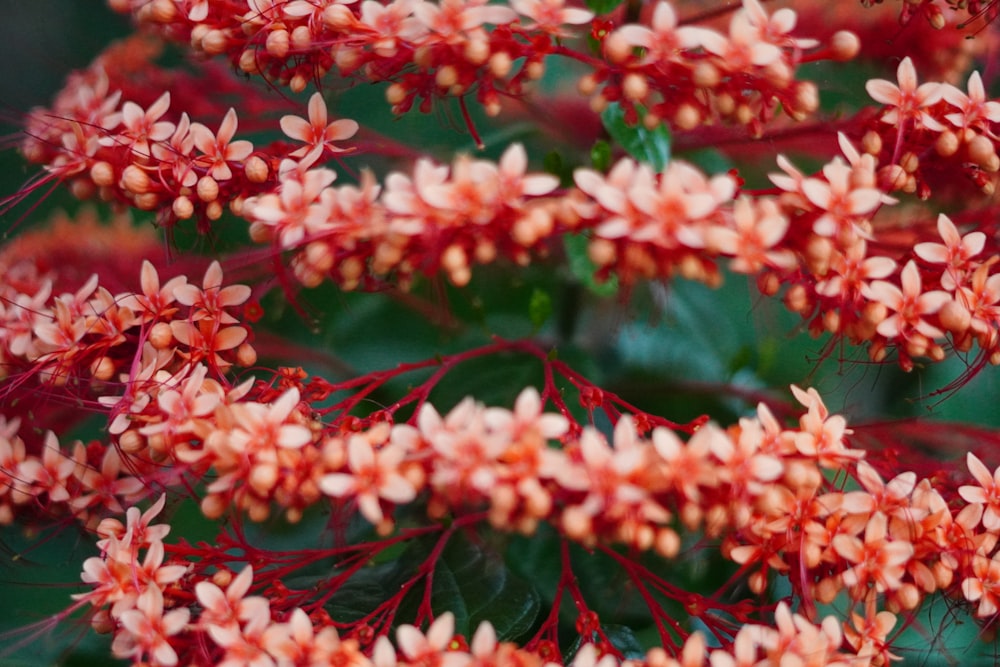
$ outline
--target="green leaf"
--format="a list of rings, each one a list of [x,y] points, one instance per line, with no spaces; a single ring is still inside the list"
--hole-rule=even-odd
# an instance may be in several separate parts
[[[595,170],[603,172],[608,170],[611,165],[611,149],[609,143],[603,140],[597,140],[591,148],[590,155],[592,165]]]
[[[586,0],[587,7],[597,15],[601,15],[606,14],[614,10],[622,4],[623,0]]]
[[[565,160],[560,152],[553,150],[546,154],[543,159],[543,168],[546,172],[556,176],[560,179],[560,185],[563,187],[571,187],[573,183],[573,165]]]
[[[481,543],[475,543],[462,533],[458,533],[448,542],[435,566],[431,605],[437,615],[450,610],[456,617],[456,632],[470,638],[482,621],[490,621],[501,641],[513,640],[525,636],[532,628],[540,609],[539,595],[531,586],[508,569],[499,555]]]
[[[339,585],[323,606],[331,617],[339,622],[351,623],[360,620],[398,593],[405,584],[417,575],[419,566],[429,558],[438,535],[429,535],[408,541],[403,549],[391,551],[392,560],[368,565],[358,570],[345,582]],[[304,590],[309,588],[329,590],[331,581],[340,573],[335,570],[324,576],[285,577],[285,582],[294,590]],[[396,609],[395,623],[412,623],[419,603],[418,596],[406,595]],[[419,583],[409,593],[421,593],[422,589]]]
[[[531,321],[536,330],[540,329],[545,322],[551,317],[553,310],[552,298],[547,292],[539,288],[535,288],[530,297],[528,309]]]
[[[651,130],[642,125],[644,114],[640,109],[639,123],[633,126],[626,123],[624,110],[617,102],[609,105],[602,114],[602,121],[608,134],[634,158],[651,166],[658,172],[662,172],[670,161],[671,137],[665,125],[661,123]]]
[[[622,655],[626,659],[643,660],[646,656],[646,652],[642,647],[641,643],[636,635],[629,627],[621,625],[609,625],[601,623],[601,628],[608,640]],[[597,640],[597,636],[591,637],[577,636],[571,644],[564,650],[563,659],[565,664],[570,664],[575,658],[578,652],[583,645]]]
[[[602,629],[610,643],[620,652],[625,659],[643,660],[646,656],[646,652],[643,648],[641,643],[632,629],[627,626],[621,625],[608,625],[602,624]]]
[[[588,250],[589,239],[585,236],[580,234],[565,234],[563,238],[570,271],[575,278],[593,293],[599,296],[610,296],[618,293],[618,283],[617,278],[613,276],[602,282],[595,277],[596,266],[589,257]]]
[[[399,572],[399,562],[393,562],[363,568],[354,574],[349,580],[339,587],[324,607],[333,619],[341,623],[353,623],[365,617],[391,597],[392,593],[387,588],[388,582],[394,580]],[[291,586],[304,584],[302,580],[293,580]]]

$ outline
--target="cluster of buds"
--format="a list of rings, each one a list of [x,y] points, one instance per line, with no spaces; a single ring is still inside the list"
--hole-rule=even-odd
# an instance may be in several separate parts
[[[74,596],[79,604],[96,607],[91,620],[97,630],[114,634],[112,653],[117,657],[156,667],[241,663],[272,667],[291,667],[304,664],[345,664],[354,667],[407,667],[430,664],[464,667],[489,664],[559,667],[559,651],[546,642],[530,648],[499,640],[491,623],[481,622],[470,640],[455,634],[455,616],[449,611],[437,616],[424,632],[412,624],[401,624],[396,631],[396,646],[384,634],[372,643],[370,633],[343,634],[320,606],[292,606],[286,598],[269,598],[260,584],[271,579],[248,564],[237,574],[223,565],[210,574],[204,564],[167,556],[163,539],[170,533],[170,525],[150,523],[163,509],[163,498],[143,514],[130,507],[125,524],[110,518],[100,526],[102,555],[85,561],[83,579],[93,590]],[[888,611],[876,618],[857,617],[856,622],[869,624],[847,630],[850,651],[841,649],[845,635],[835,617],[826,617],[819,626],[780,603],[776,609],[774,627],[748,622],[736,632],[730,647],[708,650],[702,633],[691,634],[675,659],[662,648],[652,649],[641,659],[620,660],[613,648],[585,641],[567,667],[721,667],[752,659],[756,665],[780,665],[794,655],[815,665],[882,665],[889,654],[881,640],[896,620]]]
[[[134,468],[123,467],[123,457],[116,449],[98,441],[85,444],[77,439],[67,451],[52,431],[48,431],[40,442],[27,441],[20,435],[21,421],[0,416],[0,525],[7,526],[17,522],[25,525],[56,516],[73,516],[82,524],[93,528],[107,512],[123,512],[126,506],[147,497],[145,476]]]
[[[557,49],[554,40],[565,35],[565,27],[589,23],[593,16],[591,11],[563,6],[563,2],[525,0],[510,7],[490,5],[482,1],[433,3],[421,0],[343,2],[325,1],[212,3],[207,0],[192,3],[179,0],[124,0],[110,3],[115,10],[131,13],[140,24],[149,26],[167,38],[189,44],[194,51],[210,56],[225,56],[244,73],[261,76],[299,92],[331,71],[372,81],[393,81],[386,95],[396,112],[405,112],[418,102],[425,111],[436,97],[473,93],[490,114],[499,112],[501,96],[520,94],[524,82],[539,79],[544,71],[543,59]]]
[[[621,102],[632,122],[638,121],[636,105],[648,111],[642,121],[653,127],[665,121],[683,131],[722,122],[745,126],[756,136],[780,109],[798,121],[818,110],[819,96],[815,84],[794,79],[798,64],[822,59],[851,60],[861,48],[858,38],[848,31],[837,32],[822,49],[816,40],[792,37],[797,13],[786,7],[769,16],[757,0],[744,0],[742,9],[732,15],[728,36],[706,27],[678,26],[674,8],[665,0],[655,4],[650,25],[626,24],[609,33],[602,43],[608,63],[580,81],[580,91],[593,95],[591,106],[600,112],[608,101]]]
[[[975,71],[969,76],[966,92],[949,83],[927,82],[919,85],[915,68],[910,58],[903,58],[897,69],[898,84],[882,79],[870,80],[865,87],[871,97],[884,106],[869,121],[861,142],[863,151],[874,156],[882,166],[879,172],[879,184],[884,190],[915,193],[923,200],[935,193],[961,196],[960,184],[955,182],[955,172],[964,173],[969,181],[989,196],[996,188],[996,172],[1000,171],[1000,158],[997,154],[997,138],[991,126],[1000,120],[1000,103],[987,98],[980,74]]]
[[[796,12],[786,7],[769,18],[757,0],[745,0],[743,9],[734,15],[728,36],[707,28],[676,28],[674,8],[665,0],[657,3],[650,27],[641,23],[622,23],[613,31],[602,28],[603,58],[569,50],[562,41],[583,35],[580,27],[595,19],[591,10],[568,6],[561,0],[519,0],[506,7],[456,0],[435,4],[426,0],[389,2],[250,2],[218,7],[207,0],[192,3],[179,0],[119,0],[110,4],[117,10],[131,13],[139,23],[209,56],[226,56],[246,74],[260,74],[297,92],[332,71],[373,81],[391,81],[386,94],[396,113],[404,113],[416,105],[426,112],[435,98],[459,96],[473,95],[489,115],[500,113],[502,97],[522,95],[524,83],[542,77],[546,58],[554,54],[574,58],[595,69],[582,80],[580,90],[589,95],[602,88],[592,105],[599,107],[610,101],[623,100],[634,123],[636,103],[651,109],[646,122],[657,123],[662,119],[685,129],[723,120],[760,130],[781,105],[792,118],[803,118],[817,109],[818,97],[815,85],[793,80],[798,64],[823,59],[847,60],[857,54],[859,40],[846,30],[834,36],[829,46],[820,48],[817,41],[791,37]],[[680,80],[692,84],[679,91]]]
[[[276,183],[275,167],[282,157],[292,156],[310,165],[324,154],[342,151],[334,142],[353,137],[359,126],[347,118],[327,123],[325,105],[320,97],[309,106],[309,121],[288,114],[279,124],[290,139],[306,143],[305,147],[293,147],[281,141],[256,150],[251,141],[235,138],[240,121],[235,108],[224,109],[210,99],[201,99],[199,104],[188,104],[191,91],[210,86],[221,98],[230,92],[246,98],[246,92],[209,67],[205,79],[194,82],[182,75],[168,75],[152,63],[160,48],[143,37],[132,37],[108,50],[88,68],[75,73],[49,109],[35,109],[28,115],[21,151],[27,160],[46,166],[47,179],[66,183],[79,199],[95,198],[157,213],[157,223],[168,228],[180,220],[196,219],[199,231],[204,232],[230,208],[238,208],[243,199]],[[184,108],[220,119],[215,130],[170,107],[178,97]],[[277,111],[289,107],[274,105],[270,109],[263,105],[257,112]],[[151,91],[166,88],[154,98]]]
[[[364,278],[393,275],[405,286],[413,273],[433,274],[442,269],[454,284],[463,285],[471,279],[471,262],[488,263],[501,256],[525,265],[530,259],[529,251],[543,248],[540,242],[555,234],[554,201],[544,198],[558,187],[558,179],[551,175],[526,173],[528,159],[522,146],[512,144],[498,163],[459,156],[450,169],[423,158],[416,163],[412,176],[392,172],[379,187],[370,173],[363,174],[360,185],[331,186],[336,174],[327,168],[305,169],[302,163],[287,161],[279,172],[279,183],[273,191],[246,200],[240,212],[251,224],[251,236],[259,242],[271,242],[280,250],[297,250],[291,264],[296,276],[306,286],[316,286],[329,275],[346,288],[356,287]]]
[[[958,15],[963,17],[961,27],[988,25],[1000,15],[1000,9],[994,1],[990,0],[907,0],[902,2],[898,20],[905,25],[915,18],[922,17],[934,28],[940,30],[948,26],[952,15]],[[883,0],[862,0],[862,5],[869,6]]]
[[[950,499],[913,473],[904,473],[887,482],[844,441],[850,433],[843,418],[829,413],[816,391],[792,389],[806,410],[795,429],[782,428],[766,407],[727,430],[705,424],[686,442],[660,426],[644,437],[630,416],[619,418],[611,443],[593,428],[570,429],[566,415],[545,413],[535,390],[523,391],[512,412],[464,401],[443,417],[426,403],[412,425],[382,425],[326,442],[318,486],[335,502],[346,503],[389,535],[391,507],[422,501],[431,515],[457,517],[440,539],[486,515],[497,529],[533,532],[540,521],[554,524],[566,537],[597,549],[618,542],[677,558],[680,540],[673,527],[723,538],[722,555],[750,570],[753,591],[765,590],[769,570],[784,574],[804,600],[828,602],[844,591],[856,610],[844,621],[828,617],[817,627],[804,616],[792,616],[784,605],[776,607],[773,628],[744,622],[736,633],[720,616],[698,616],[726,643],[710,652],[699,634],[688,635],[674,662],[661,648],[649,652],[643,665],[723,665],[727,659],[757,655],[769,660],[807,649],[814,659],[821,644],[830,665],[847,656],[877,666],[889,659],[896,612],[914,610],[926,595],[940,591],[967,601],[982,619],[994,615],[1000,604],[996,591],[1000,511],[994,474],[972,453],[966,459],[974,480]],[[92,589],[75,597],[98,608],[94,626],[115,633],[114,654],[155,664],[214,664],[237,655],[257,655],[263,664],[295,664],[290,637],[299,656],[344,650],[359,664],[407,664],[442,652],[459,651],[450,660],[465,660],[463,643],[452,644],[453,623],[446,614],[433,623],[424,642],[401,629],[396,650],[383,635],[372,645],[364,624],[336,625],[322,606],[348,579],[334,572],[325,591],[288,589],[280,581],[280,569],[230,571],[224,543],[217,554],[163,544],[168,527],[149,523],[163,507],[162,499],[144,514],[130,508],[126,525],[110,519],[99,524],[102,554],[85,562],[83,579]],[[288,448],[309,447],[309,430],[271,419],[272,429]],[[480,660],[499,647],[488,629],[470,645]],[[857,489],[834,487],[823,471],[845,471],[859,483]],[[291,389],[266,408],[285,414],[299,395]],[[369,558],[396,540],[350,547]],[[618,662],[593,651],[581,649],[572,665],[596,659]],[[257,574],[261,596],[248,596]],[[252,420],[247,419],[225,436],[231,439]],[[251,557],[264,564],[268,557],[258,548]],[[352,628],[346,640],[338,637],[336,627]],[[253,477],[256,469],[243,468],[238,474]]]

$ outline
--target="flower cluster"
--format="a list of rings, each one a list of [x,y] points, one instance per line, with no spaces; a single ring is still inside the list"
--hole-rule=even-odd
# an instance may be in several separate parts
[[[653,127],[663,120],[683,130],[723,121],[749,127],[751,133],[759,134],[780,108],[794,119],[802,119],[816,111],[820,102],[815,84],[794,80],[797,64],[818,59],[848,60],[856,56],[860,46],[856,36],[846,31],[832,35],[829,46],[819,51],[817,41],[791,36],[796,23],[796,11],[786,7],[769,16],[757,0],[744,0],[742,9],[732,15],[727,36],[707,27],[679,26],[674,8],[667,2],[656,3],[649,25],[626,24],[609,33],[602,43],[608,63],[580,82],[581,92],[598,95],[592,99],[592,106],[600,108],[609,101],[620,101],[633,116],[638,104],[648,112],[643,121]]]
[[[306,286],[316,286],[329,275],[348,290],[376,276],[393,276],[405,286],[414,272],[431,275],[443,270],[455,285],[469,283],[471,262],[488,263],[501,256],[525,264],[530,260],[529,252],[554,233],[554,202],[543,198],[558,187],[558,179],[551,175],[526,173],[528,159],[522,146],[516,144],[508,148],[498,163],[459,156],[450,169],[421,158],[414,167],[412,176],[392,172],[380,187],[369,172],[364,174],[359,185],[331,186],[336,174],[328,168],[307,169],[302,162],[284,161],[275,190],[245,200],[240,214],[251,223],[251,236],[259,242],[271,242],[280,250],[297,250],[291,264],[296,277]]]
[[[791,37],[795,22],[794,10],[782,9],[769,18],[757,0],[747,0],[733,18],[727,36],[712,29],[676,28],[675,10],[666,0],[657,3],[649,24],[629,23],[598,33],[603,42],[601,58],[571,51],[561,44],[594,19],[593,12],[555,0],[519,0],[506,7],[458,0],[438,3],[406,0],[382,4],[373,2],[245,2],[233,7],[203,0],[191,4],[175,0],[122,0],[110,4],[172,40],[182,41],[207,56],[224,55],[247,74],[259,74],[298,91],[330,72],[392,83],[385,96],[398,114],[417,105],[426,112],[435,98],[471,95],[493,116],[500,112],[503,97],[522,95],[524,83],[542,78],[549,55],[571,56],[595,69],[581,81],[581,90],[589,95],[602,88],[593,104],[599,107],[610,101],[625,100],[634,119],[636,103],[650,108],[649,123],[664,119],[685,129],[722,119],[759,129],[780,105],[793,117],[803,117],[817,108],[816,86],[793,80],[799,63],[824,58],[849,59],[858,51],[858,42],[849,32],[838,33],[827,48],[817,49],[818,41]],[[630,53],[637,49],[644,53],[640,58]],[[678,90],[679,81],[691,82]]]
[[[694,333],[691,350],[710,355],[718,322],[686,323],[668,335],[609,336],[629,311],[672,324],[679,311],[659,284],[688,279],[716,288],[736,273],[801,317],[810,333],[827,336],[823,358],[849,344],[911,372],[920,361],[959,356],[969,368],[950,388],[1000,358],[999,206],[993,201],[1000,171],[1000,102],[989,98],[989,68],[972,72],[972,60],[995,48],[994,2],[905,1],[896,40],[883,39],[899,8],[850,10],[842,3],[773,7],[751,0],[708,9],[685,1],[638,3],[543,0],[109,0],[141,29],[71,75],[49,108],[28,113],[20,153],[42,172],[0,205],[6,214],[28,196],[62,183],[77,197],[139,212],[104,225],[88,210],[15,235],[0,248],[0,529],[77,528],[95,539],[72,604],[54,619],[82,618],[108,639],[111,655],[137,666],[372,667],[710,667],[814,665],[881,667],[901,658],[901,637],[935,599],[987,628],[1000,612],[1000,476],[990,428],[954,430],[978,437],[949,462],[918,452],[916,427],[851,422],[798,379],[772,374],[752,350],[718,352],[713,373],[665,382],[658,370],[626,368],[645,346],[681,356],[680,331]],[[478,149],[503,142],[495,152],[431,158],[429,146],[377,135],[346,89],[359,82],[380,84],[393,112],[453,110]],[[839,110],[809,75],[858,89]],[[164,47],[194,54],[184,70],[156,64]],[[854,57],[891,74],[857,80]],[[209,256],[178,252],[193,232]],[[560,132],[520,132],[525,119]],[[761,387],[793,384],[787,400]]]
[[[494,527],[533,532],[539,521],[554,522],[567,537],[593,545],[610,540],[676,558],[680,542],[671,516],[676,515],[683,529],[725,536],[722,554],[747,568],[761,568],[749,578],[751,587],[762,592],[769,570],[785,573],[804,599],[825,602],[845,590],[859,611],[841,623],[831,617],[818,626],[778,605],[773,628],[749,624],[730,634],[729,649],[707,652],[700,635],[690,635],[679,655],[682,664],[726,664],[760,654],[769,660],[802,650],[830,665],[848,655],[876,666],[891,658],[889,634],[896,622],[892,612],[916,608],[924,596],[941,589],[977,605],[976,615],[989,618],[999,607],[994,566],[1000,526],[995,474],[971,453],[967,463],[976,483],[958,489],[965,505],[950,503],[927,481],[906,472],[887,482],[843,441],[848,432],[843,417],[829,414],[816,392],[793,389],[806,410],[797,429],[782,429],[765,406],[727,431],[707,424],[684,443],[672,431],[658,427],[644,439],[629,416],[617,421],[612,445],[590,427],[568,439],[566,417],[542,412],[537,392],[525,390],[511,412],[464,401],[443,417],[426,403],[413,426],[377,427],[338,441],[342,463],[317,481],[325,495],[355,504],[360,514],[389,534],[387,507],[411,502],[429,486],[428,512],[468,517],[484,501]],[[238,575],[213,563],[190,562],[162,542],[170,527],[149,524],[163,506],[163,498],[144,514],[130,508],[125,525],[110,519],[99,524],[102,554],[85,562],[83,580],[93,588],[76,599],[100,608],[92,623],[115,634],[114,654],[168,666],[184,660],[202,664],[254,656],[265,664],[295,664],[295,655],[319,656],[341,651],[359,664],[406,664],[419,659],[469,660],[452,640],[451,618],[441,616],[424,637],[412,629],[399,630],[398,655],[382,636],[366,658],[356,637],[343,640],[304,590],[275,600],[249,594],[255,574],[249,565]],[[861,486],[856,490],[829,489],[821,469],[850,470]],[[481,630],[471,644],[472,655],[482,659],[499,648],[490,630]],[[279,428],[286,446],[306,436],[285,425]],[[646,657],[647,664],[675,664],[655,650]],[[188,633],[203,633],[211,643],[189,641]],[[581,649],[573,665],[597,657]],[[547,440],[562,437],[562,448],[547,448]],[[292,403],[287,392],[274,406]],[[338,445],[327,444],[327,462]]]

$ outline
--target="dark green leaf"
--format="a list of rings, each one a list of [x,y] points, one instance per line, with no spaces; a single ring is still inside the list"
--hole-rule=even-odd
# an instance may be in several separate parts
[[[592,552],[574,545],[570,551],[573,572],[576,576],[582,594],[591,610],[597,613],[602,624],[621,624],[636,628],[648,625],[652,622],[648,606],[639,591],[636,585],[618,563],[608,555],[598,551]]]
[[[332,618],[341,623],[349,623],[357,621],[369,614],[390,597],[392,593],[388,588],[388,582],[393,581],[400,568],[399,561],[362,568],[338,589],[326,604],[325,608]],[[300,582],[292,582],[290,586],[295,584]]]
[[[540,609],[539,595],[536,591],[507,568],[499,555],[484,545],[473,542],[463,534],[458,533],[449,541],[435,567],[431,603],[435,613],[454,612],[456,620],[456,632],[469,638],[483,621],[490,621],[500,640],[512,640],[524,636],[531,630]]]
[[[611,150],[610,145],[605,141],[598,139],[591,148],[590,156],[593,168],[602,172],[607,171],[611,165]]]
[[[643,113],[639,114],[639,123],[635,125],[626,124],[625,112],[619,104],[615,103],[609,105],[602,115],[602,122],[609,135],[634,158],[651,166],[658,172],[662,172],[670,161],[671,138],[666,126],[661,123],[652,129],[647,129],[642,123]]]
[[[529,536],[517,535],[511,539],[504,557],[514,572],[525,578],[529,578],[536,582],[537,590],[546,604],[550,604],[554,599],[561,572],[560,553],[560,536],[550,525],[542,523],[535,534]]]
[[[598,15],[606,14],[616,9],[620,5],[622,4],[623,0],[586,0],[586,4],[589,9]]]
[[[420,565],[430,557],[438,535],[429,535],[408,541],[402,551],[392,552],[395,557],[391,560],[366,566],[355,572],[349,580],[340,585],[325,604],[325,608],[332,618],[340,622],[354,622],[366,616],[401,590],[402,586],[416,576]],[[327,582],[336,576],[335,572],[323,578],[312,577],[288,578],[290,588],[302,590],[309,587],[329,589]],[[406,595],[397,608],[396,623],[412,622],[419,602]],[[412,590],[422,591],[419,585]]]
[[[550,317],[553,311],[552,297],[547,292],[536,287],[532,292],[529,303],[529,317],[536,330],[540,328]]]
[[[625,659],[644,660],[646,652],[643,648],[641,643],[631,628],[623,625],[608,625],[602,624],[602,629],[610,643],[620,652]]]
[[[610,642],[622,655],[626,659],[644,660],[646,653],[641,643],[633,631],[628,626],[601,624],[602,630]],[[566,664],[570,663],[584,644],[597,641],[597,637],[586,637],[578,636],[564,652],[563,659]]]
[[[560,183],[562,187],[570,187],[573,182],[573,165],[566,161],[561,153],[554,150],[546,154],[543,159],[543,167],[546,172],[556,176],[560,179]]]

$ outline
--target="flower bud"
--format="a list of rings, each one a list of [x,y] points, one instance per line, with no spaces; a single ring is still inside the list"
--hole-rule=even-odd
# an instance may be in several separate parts
[[[151,181],[149,177],[142,168],[135,165],[130,165],[123,170],[120,184],[122,188],[134,194],[141,194],[149,191],[151,185]]]
[[[853,59],[860,52],[861,44],[860,40],[855,33],[845,30],[840,30],[833,34],[830,43],[830,49],[834,60],[841,61],[845,61]]]
[[[289,33],[283,29],[271,31],[268,35],[265,42],[265,48],[268,54],[276,59],[283,60],[287,55],[290,49],[290,42]]]
[[[94,183],[99,186],[110,186],[114,184],[115,180],[114,168],[106,161],[99,161],[91,166],[90,172],[90,176]]]
[[[148,337],[148,342],[152,345],[154,349],[163,350],[172,345],[174,339],[170,325],[166,322],[159,322],[150,329]]]
[[[959,138],[953,131],[946,130],[940,134],[935,142],[935,149],[938,154],[943,157],[949,157],[955,154],[958,150],[960,146]]]
[[[610,33],[604,40],[603,45],[605,54],[610,63],[619,64],[626,60],[631,56],[633,49],[632,45],[618,31]]]
[[[291,37],[291,44],[294,49],[300,51],[308,50],[312,45],[312,35],[308,26],[304,25],[299,25],[292,30]]]
[[[357,21],[350,9],[345,4],[331,4],[326,7],[323,12],[323,20],[326,26],[335,30],[342,30],[350,27]]]
[[[623,81],[622,88],[623,93],[627,99],[634,101],[640,101],[646,98],[649,92],[649,86],[644,76],[636,73],[631,73],[626,75]]]
[[[191,218],[194,213],[194,206],[191,200],[186,196],[182,195],[174,199],[171,209],[176,218],[180,220],[185,220]]]
[[[710,63],[705,61],[701,61],[695,67],[691,76],[692,83],[696,86],[704,88],[712,88],[718,85],[721,80],[721,75],[717,67]]]
[[[937,314],[943,328],[954,333],[961,333],[967,330],[971,324],[971,315],[968,309],[955,301],[949,301],[943,305]]]
[[[249,182],[259,184],[266,182],[270,174],[270,170],[266,161],[262,158],[256,155],[250,155],[244,163],[244,174]]]
[[[512,66],[512,60],[509,54],[501,51],[491,55],[489,59],[489,67],[492,74],[498,78],[504,78],[510,73]]]
[[[688,103],[684,103],[679,106],[674,115],[674,123],[680,130],[692,130],[697,127],[702,123],[703,119],[701,112],[694,106]]]
[[[201,47],[204,52],[209,55],[218,55],[223,53],[227,50],[229,43],[227,36],[222,30],[217,29],[213,29],[206,32],[201,41]]]
[[[217,181],[210,176],[203,176],[198,180],[196,190],[198,198],[205,202],[210,202],[216,200],[219,194],[219,186]]]
[[[970,160],[988,170],[988,165],[992,165],[997,156],[992,141],[983,135],[977,135],[967,144],[967,153]]]

